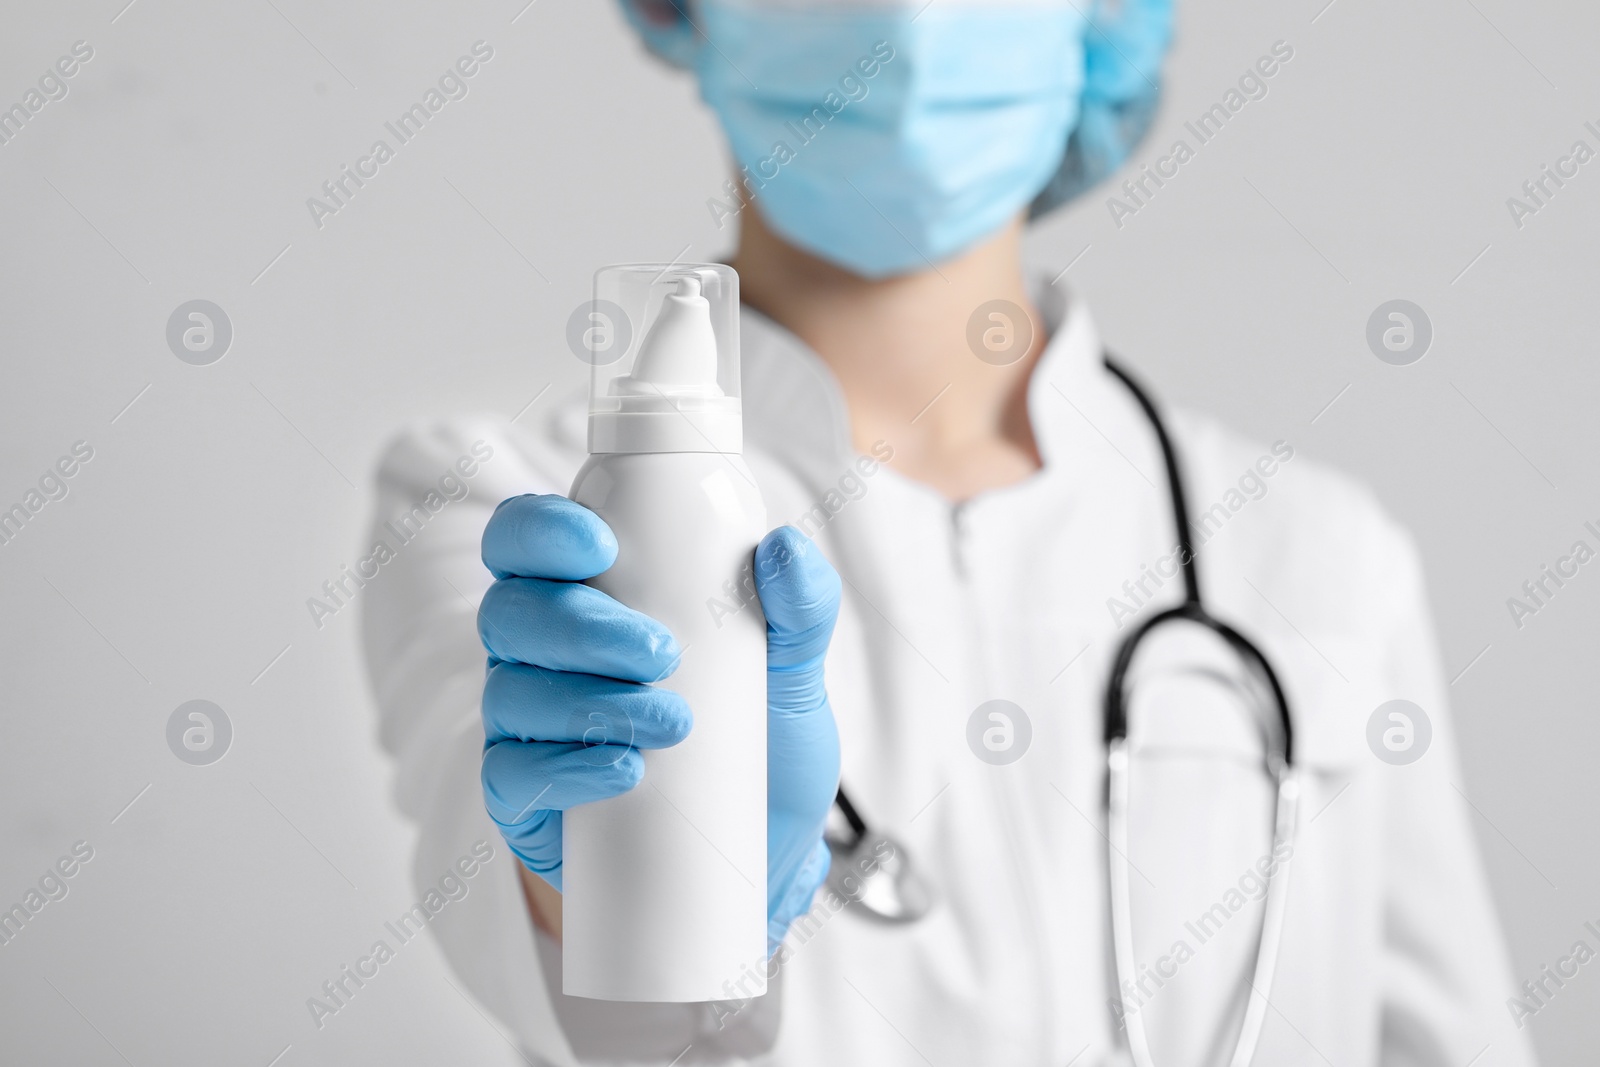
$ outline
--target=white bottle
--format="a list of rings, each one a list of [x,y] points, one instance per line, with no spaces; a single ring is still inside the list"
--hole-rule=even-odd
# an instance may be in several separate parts
[[[764,503],[742,457],[742,420],[738,390],[737,275],[723,265],[607,267],[596,275],[595,317],[610,318],[611,361],[593,368],[588,458],[569,495],[601,516],[617,536],[617,563],[588,583],[669,627],[683,655],[675,671],[658,684],[683,694],[694,716],[692,733],[677,746],[645,753],[641,785],[619,797],[570,809],[563,816],[563,987],[566,994],[606,1000],[684,1002],[730,999],[764,991],[766,938],[766,625],[752,586],[753,550],[767,527]],[[648,323],[638,344],[634,325]]]

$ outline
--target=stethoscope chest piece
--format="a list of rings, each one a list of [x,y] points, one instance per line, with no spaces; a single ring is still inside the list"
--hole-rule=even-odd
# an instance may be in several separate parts
[[[888,835],[872,830],[853,835],[853,843],[828,836],[827,842],[832,858],[826,885],[857,910],[875,919],[890,923],[909,923],[920,919],[930,911],[936,901],[931,886],[919,873],[902,844]]]

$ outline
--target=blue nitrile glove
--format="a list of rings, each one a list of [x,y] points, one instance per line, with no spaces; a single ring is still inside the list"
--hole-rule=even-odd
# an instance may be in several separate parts
[[[562,810],[620,794],[638,785],[645,769],[637,749],[669,748],[689,735],[691,712],[678,693],[646,684],[671,674],[680,652],[667,627],[580,582],[610,568],[618,553],[616,538],[599,516],[562,496],[525,494],[500,503],[481,540],[484,563],[496,578],[479,609],[479,634],[490,658],[482,705],[486,739],[481,778],[488,812],[521,862],[555,888],[561,889]],[[820,552],[799,530],[783,526],[764,537],[754,553],[755,586],[768,622],[768,888],[769,948],[774,947],[794,919],[808,909],[827,872],[830,856],[821,834],[840,776],[838,736],[823,681],[823,663],[840,601],[840,579]],[[633,745],[603,743],[605,738],[630,736]]]

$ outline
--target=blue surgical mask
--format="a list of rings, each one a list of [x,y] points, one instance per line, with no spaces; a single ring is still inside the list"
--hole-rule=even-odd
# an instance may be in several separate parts
[[[932,267],[994,234],[1038,198],[1057,203],[1108,173],[1127,154],[1114,143],[1129,125],[1109,122],[1092,83],[1096,50],[1115,43],[1066,0],[937,0],[927,5],[884,2],[793,6],[742,0],[625,0],[625,6],[653,50],[697,73],[702,95],[720,119],[740,170],[736,180],[772,229],[795,245],[863,277],[880,278]],[[741,208],[731,186],[707,205],[720,224]],[[1083,114],[1097,136],[1084,147],[1072,136]],[[1122,0],[1124,7],[1170,9],[1170,0]],[[1166,44],[1164,17],[1152,68]]]
[[[1083,21],[1070,5],[981,7],[933,4],[918,14],[912,8],[776,9],[710,0],[697,8],[700,27],[711,43],[695,56],[702,95],[719,116],[753,202],[771,228],[787,240],[858,275],[875,278],[928,268],[968,248],[1011,221],[1048,182],[1062,157],[1081,89]]]

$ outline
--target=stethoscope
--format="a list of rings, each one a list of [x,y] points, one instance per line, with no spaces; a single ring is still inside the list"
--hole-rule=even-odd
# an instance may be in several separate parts
[[[1183,575],[1184,601],[1145,619],[1123,641],[1114,659],[1103,700],[1107,774],[1107,834],[1111,924],[1116,984],[1122,989],[1137,974],[1133,955],[1128,820],[1131,775],[1128,736],[1128,674],[1139,646],[1154,631],[1172,622],[1196,623],[1220,637],[1265,683],[1277,712],[1277,734],[1268,731],[1265,767],[1276,788],[1273,852],[1292,859],[1300,789],[1293,757],[1293,726],[1287,700],[1274,670],[1262,652],[1240,632],[1209,614],[1202,601],[1184,487],[1172,443],[1158,410],[1146,392],[1107,353],[1104,367],[1127,387],[1152,426],[1163,454]],[[934,905],[934,893],[899,842],[868,824],[840,784],[834,803],[851,829],[849,839],[828,838],[833,860],[827,884],[853,907],[878,920],[908,924],[923,918]],[[1251,983],[1252,991],[1229,1067],[1247,1067],[1253,1058],[1267,1010],[1282,934],[1290,861],[1286,858],[1271,872]],[[1139,1010],[1123,1012],[1129,1050],[1136,1067],[1151,1067],[1150,1048]]]

